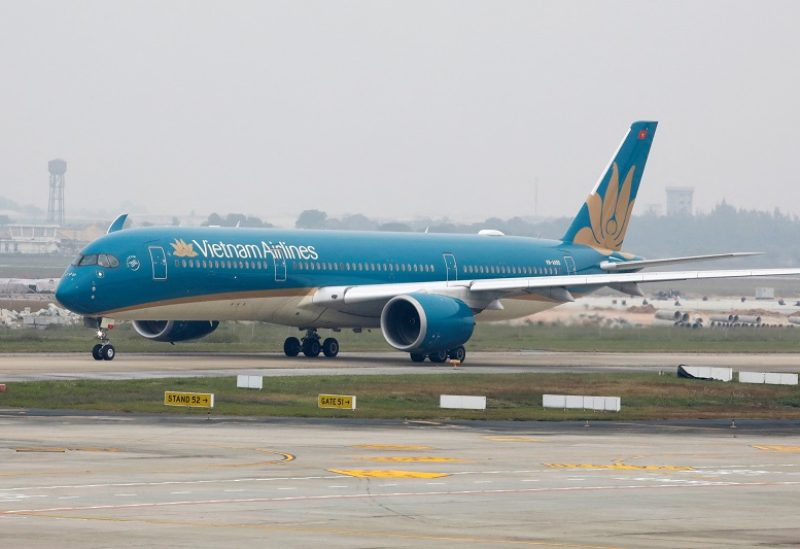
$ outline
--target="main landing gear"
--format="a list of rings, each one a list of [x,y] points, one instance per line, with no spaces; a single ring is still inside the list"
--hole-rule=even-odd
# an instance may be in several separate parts
[[[106,329],[102,328],[98,328],[97,333],[97,338],[101,341],[95,345],[94,345],[91,352],[94,359],[99,361],[104,360],[109,361],[115,359],[116,353],[114,346],[110,342],[108,338]]]
[[[339,352],[339,343],[337,339],[328,337],[323,342],[315,329],[308,329],[305,336],[301,339],[294,337],[287,338],[284,342],[284,352],[287,357],[297,357],[301,351],[307,357],[312,358],[317,357],[321,352],[326,357],[333,358],[337,356]]]
[[[465,347],[462,345],[449,350],[442,350],[427,354],[410,352],[410,357],[413,362],[421,363],[427,358],[433,363],[443,363],[449,359],[464,362],[466,355]]]

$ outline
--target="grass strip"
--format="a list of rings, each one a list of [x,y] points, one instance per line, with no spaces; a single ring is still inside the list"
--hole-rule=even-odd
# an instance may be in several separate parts
[[[7,392],[0,394],[0,406],[8,407],[94,411],[206,415],[205,411],[163,406],[163,391],[170,390],[216,393],[214,415],[255,416],[335,417],[444,420],[455,419],[528,420],[629,420],[727,418],[761,418],[800,419],[800,391],[799,387],[754,385],[690,380],[647,373],[625,374],[510,374],[480,375],[453,371],[446,374],[389,376],[320,376],[266,377],[263,391],[237,389],[235,377],[211,378],[178,378],[108,381],[88,380],[9,383]],[[621,413],[542,409],[542,393],[623,397]],[[487,411],[442,410],[438,408],[440,394],[487,395]],[[359,402],[357,411],[342,411],[316,408],[318,393],[355,394]]]
[[[468,351],[514,351],[524,349],[589,352],[709,352],[717,353],[770,352],[800,352],[800,330],[792,328],[767,328],[693,329],[670,327],[615,328],[592,326],[479,324],[467,345]],[[130,323],[122,323],[109,334],[118,352],[281,352],[285,337],[303,335],[299,330],[263,323],[225,322],[213,333],[202,340],[174,344],[146,340],[134,332]],[[53,327],[44,330],[0,328],[0,352],[88,352],[95,342],[93,331],[82,327]],[[322,337],[333,335],[339,339],[342,349],[348,351],[391,351],[377,328],[360,334],[345,331],[335,334],[328,330],[319,330]]]

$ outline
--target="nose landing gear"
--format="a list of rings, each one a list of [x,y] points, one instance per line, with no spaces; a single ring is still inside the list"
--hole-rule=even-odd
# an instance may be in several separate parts
[[[96,338],[100,341],[93,346],[91,353],[93,358],[98,361],[103,360],[109,361],[114,359],[116,355],[115,347],[110,342],[108,335],[108,330],[114,327],[107,320],[91,318],[93,319],[85,318],[85,325],[96,328]]]

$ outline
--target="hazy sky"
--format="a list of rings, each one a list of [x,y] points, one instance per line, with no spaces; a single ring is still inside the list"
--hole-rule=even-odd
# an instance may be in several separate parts
[[[735,206],[800,212],[797,131],[800,126],[800,2],[757,1],[421,2],[344,2],[56,1],[0,0],[0,196],[47,207],[47,159],[59,156],[68,160],[66,211],[81,205],[115,212],[125,200],[146,205],[152,213],[243,212],[282,222],[311,207],[337,214],[362,212],[377,217],[449,216],[461,221],[534,214],[534,181],[538,178],[539,214],[574,215],[633,119],[655,119],[661,121],[637,204],[662,203],[667,185],[694,185],[696,207],[707,211],[723,197]]]

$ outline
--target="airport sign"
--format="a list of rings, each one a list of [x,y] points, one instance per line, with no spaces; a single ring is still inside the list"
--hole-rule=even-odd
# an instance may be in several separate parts
[[[164,405],[169,406],[191,407],[198,408],[214,408],[214,393],[208,393],[185,392],[173,391],[165,391],[164,396]]]
[[[318,408],[343,409],[356,410],[356,396],[352,395],[344,395],[318,394]]]

